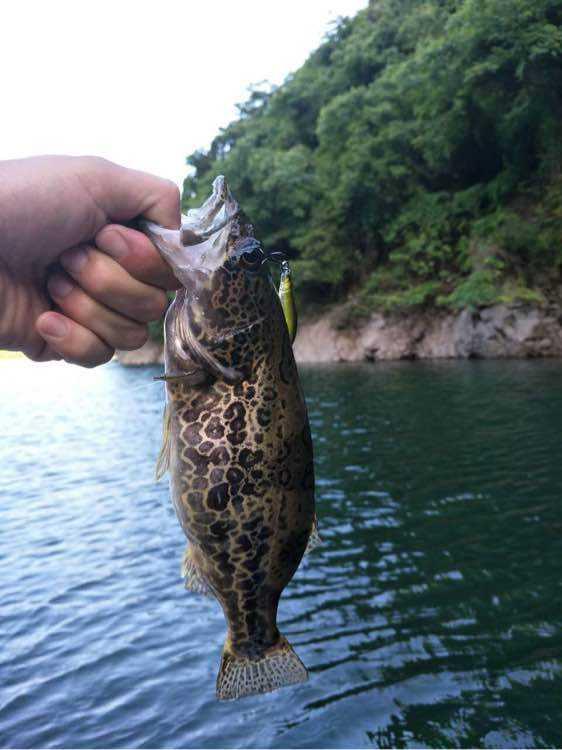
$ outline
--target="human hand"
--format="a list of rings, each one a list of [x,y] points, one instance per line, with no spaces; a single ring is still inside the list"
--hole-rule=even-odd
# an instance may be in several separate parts
[[[98,158],[53,156],[0,162],[0,347],[22,351],[34,361],[60,359],[90,367],[109,361],[116,348],[134,349],[146,342],[148,321],[159,319],[167,305],[166,289],[176,289],[179,284],[146,235],[120,224],[141,215],[168,228],[178,228],[180,221],[179,192],[175,184],[148,174],[128,169]]]

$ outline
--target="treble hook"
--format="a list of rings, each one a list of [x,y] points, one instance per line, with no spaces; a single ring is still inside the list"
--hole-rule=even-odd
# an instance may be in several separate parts
[[[286,254],[280,251],[272,251],[267,254],[264,253],[264,258],[262,262],[262,265],[269,261],[279,264],[283,266],[283,264],[288,262]]]
[[[293,343],[297,332],[298,316],[294,293],[293,283],[290,265],[287,255],[280,251],[273,251],[264,256],[262,265],[268,261],[271,261],[281,266],[280,283],[278,293],[290,338],[292,344]]]

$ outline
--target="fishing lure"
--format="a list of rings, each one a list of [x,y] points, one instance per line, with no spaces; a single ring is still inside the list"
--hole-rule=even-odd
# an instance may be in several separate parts
[[[292,344],[296,337],[298,325],[298,316],[291,270],[287,257],[283,252],[277,251],[272,251],[264,255],[262,263],[273,262],[279,264],[281,267],[280,281],[278,293],[289,335]]]
[[[293,343],[297,334],[298,320],[298,316],[295,298],[291,269],[287,260],[283,260],[281,264],[281,273],[279,289],[278,293],[286,322],[291,342]]]

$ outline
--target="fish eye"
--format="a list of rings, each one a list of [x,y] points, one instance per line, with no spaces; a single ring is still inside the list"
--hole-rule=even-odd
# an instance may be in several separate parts
[[[239,267],[243,270],[252,272],[256,272],[260,270],[262,266],[265,257],[261,245],[257,240],[251,238],[244,241],[244,244],[239,247],[237,254]]]

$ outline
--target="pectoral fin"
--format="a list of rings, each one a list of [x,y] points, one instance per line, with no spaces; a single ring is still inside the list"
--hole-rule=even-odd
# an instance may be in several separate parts
[[[184,324],[180,315],[176,317],[176,335],[174,338],[175,342],[181,342],[182,346],[186,348],[188,352],[182,351],[178,351],[176,345],[174,353],[175,358],[180,361],[184,360],[197,363],[208,373],[218,378],[225,380],[230,383],[236,383],[243,379],[243,374],[235,369],[222,365],[211,352],[200,343],[193,334],[190,328],[189,324]]]
[[[159,481],[169,469],[170,463],[171,439],[171,409],[169,404],[165,406],[163,421],[163,436],[161,449],[157,460],[155,473],[156,481]]]

